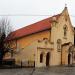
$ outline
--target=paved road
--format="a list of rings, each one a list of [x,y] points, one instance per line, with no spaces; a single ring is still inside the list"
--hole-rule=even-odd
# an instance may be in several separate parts
[[[28,68],[16,69],[0,69],[0,75],[71,75],[75,75],[75,67],[52,67],[48,68],[36,68],[34,72],[32,68]],[[33,71],[33,74],[32,73]]]

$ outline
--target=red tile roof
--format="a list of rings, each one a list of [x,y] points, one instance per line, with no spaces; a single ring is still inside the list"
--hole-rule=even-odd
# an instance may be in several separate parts
[[[56,17],[56,19],[58,19],[60,15],[60,14],[53,16],[38,22],[30,25],[17,30],[12,32],[11,35],[10,33],[6,39],[7,40],[11,40],[19,38],[25,36],[35,33],[41,31],[46,30],[51,28],[52,18],[52,17]]]

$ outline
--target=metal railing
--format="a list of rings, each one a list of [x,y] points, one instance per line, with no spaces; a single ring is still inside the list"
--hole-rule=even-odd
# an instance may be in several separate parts
[[[20,64],[21,67],[35,67],[35,61],[21,61]]]

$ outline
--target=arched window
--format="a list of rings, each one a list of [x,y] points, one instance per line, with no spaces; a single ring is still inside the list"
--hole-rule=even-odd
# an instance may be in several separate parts
[[[41,53],[40,56],[40,63],[44,62],[43,61],[43,53]]]
[[[68,31],[67,25],[64,25],[63,29],[64,31],[64,38],[67,34],[67,29]]]
[[[62,43],[61,39],[58,39],[57,42],[57,50],[60,51],[61,51],[61,43]]]
[[[48,38],[43,38],[43,39],[45,42],[46,45],[48,42]]]

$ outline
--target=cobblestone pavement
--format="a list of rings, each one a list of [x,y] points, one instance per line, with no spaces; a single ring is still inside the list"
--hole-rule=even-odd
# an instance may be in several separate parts
[[[33,68],[27,68],[13,69],[0,69],[0,75],[75,75],[75,67],[51,67],[47,68],[36,68],[34,71]]]

